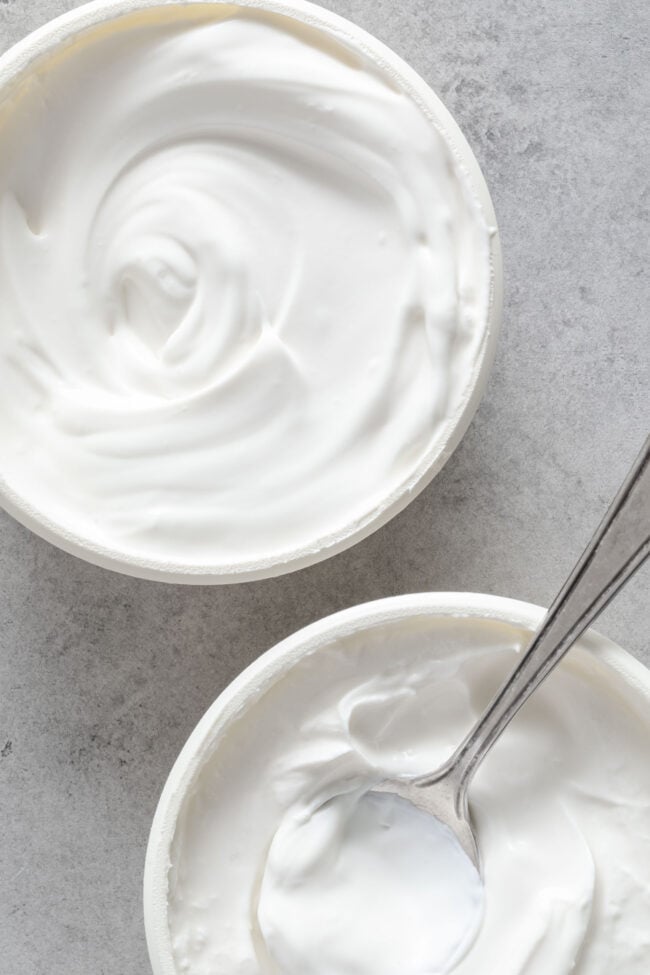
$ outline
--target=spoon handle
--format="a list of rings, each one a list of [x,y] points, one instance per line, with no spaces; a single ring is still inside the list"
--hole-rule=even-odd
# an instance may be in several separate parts
[[[587,548],[556,598],[518,665],[453,756],[435,776],[427,779],[429,783],[447,777],[455,783],[455,800],[458,809],[466,807],[466,789],[478,765],[524,703],[562,658],[581,634],[600,613],[624,584],[650,554],[650,436],[643,448]]]

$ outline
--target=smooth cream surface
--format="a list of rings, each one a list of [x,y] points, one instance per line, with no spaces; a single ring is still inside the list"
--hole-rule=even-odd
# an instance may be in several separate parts
[[[527,636],[510,625],[485,621],[424,617],[354,633],[303,658],[232,719],[198,772],[181,808],[171,849],[167,918],[178,975],[438,975],[451,969],[459,975],[646,975],[650,954],[650,729],[647,698],[589,653],[576,648],[523,709],[481,766],[470,793],[484,866],[484,893],[438,836],[416,815],[378,802],[365,791],[383,778],[429,772],[447,758],[513,665]],[[446,883],[447,901],[438,900],[440,875]],[[428,869],[434,861],[443,866],[437,878]]]
[[[412,485],[448,439],[451,422],[464,407],[485,345],[490,286],[490,230],[446,141],[420,109],[381,69],[323,34],[283,18],[242,9],[191,7],[143,15],[89,35],[31,74],[0,106],[0,450],[5,484],[33,510],[92,546],[154,563],[244,569],[342,540]]]
[[[269,955],[281,972],[308,975],[352,975],[361,971],[374,975],[418,975],[450,972],[475,937],[483,915],[483,891],[479,874],[448,827],[400,797],[367,789],[373,783],[357,773],[351,780],[335,779],[306,802],[298,803],[285,816],[270,845],[263,872],[257,908],[259,929]]]

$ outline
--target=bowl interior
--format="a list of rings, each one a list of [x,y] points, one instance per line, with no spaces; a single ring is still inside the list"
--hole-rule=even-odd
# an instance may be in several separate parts
[[[266,653],[245,670],[219,697],[197,725],[178,758],[165,785],[152,826],[146,860],[144,887],[145,926],[150,955],[155,975],[176,975],[171,949],[168,921],[168,892],[169,872],[177,821],[188,795],[192,795],[198,778],[220,742],[227,738],[229,727],[240,719],[307,658],[314,654],[325,654],[338,661],[336,650],[350,638],[378,627],[412,627],[414,623],[441,620],[453,631],[468,621],[478,621],[494,628],[500,641],[506,632],[512,644],[522,646],[543,617],[545,610],[527,603],[486,595],[463,593],[431,593],[396,597],[354,607],[319,621],[293,635]],[[559,667],[566,672],[573,672],[616,695],[622,708],[630,708],[647,722],[647,707],[650,702],[650,672],[621,648],[593,631],[587,631]]]
[[[273,13],[307,26],[375,64],[381,73],[398,85],[429,119],[433,127],[441,133],[493,233],[490,239],[490,298],[481,346],[466,380],[462,400],[440,427],[440,433],[399,487],[391,489],[364,513],[341,527],[261,558],[245,558],[240,561],[203,559],[197,562],[135,554],[78,532],[73,524],[56,518],[25,496],[0,471],[0,501],[7,511],[32,530],[67,551],[102,566],[145,578],[187,583],[224,583],[265,578],[307,566],[348,548],[388,521],[427,485],[449,457],[464,434],[482,394],[494,353],[500,317],[501,295],[501,262],[496,222],[487,187],[472,152],[454,120],[428,86],[394,53],[351,23],[319,7],[296,0],[243,0],[237,5]],[[118,32],[125,34],[148,19],[172,21],[176,18],[201,20],[232,8],[221,3],[162,3],[151,0],[101,0],[64,15],[25,39],[0,58],[0,100],[28,75],[76,49],[74,45]]]

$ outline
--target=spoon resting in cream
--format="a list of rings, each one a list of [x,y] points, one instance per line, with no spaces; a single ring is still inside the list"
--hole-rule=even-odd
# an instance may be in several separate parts
[[[481,859],[468,808],[467,786],[483,757],[533,690],[538,687],[582,632],[648,555],[650,544],[650,439],[593,539],[515,669],[492,701],[482,691],[473,718],[474,730],[433,775],[413,742],[443,733],[450,752],[465,730],[448,721],[461,704],[453,667],[446,674],[447,690],[435,693],[436,682],[395,667],[400,644],[392,645],[391,663],[376,671],[375,679],[343,697],[324,723],[311,722],[301,727],[301,757],[293,759],[281,789],[295,793],[268,848],[253,908],[261,971],[281,971],[283,975],[437,975],[474,972],[475,951],[480,951],[482,973],[496,951],[509,951],[506,936],[495,940],[495,919],[503,909],[503,891],[508,889],[512,905],[526,903],[537,886],[532,917],[520,921],[518,941],[504,971],[535,975],[573,971],[590,929],[596,887],[612,882],[599,876],[589,845],[566,803],[566,785],[557,774],[564,738],[569,752],[578,738],[597,753],[598,737],[590,726],[577,687],[568,692],[554,720],[555,743],[544,752],[532,733],[549,692],[541,692],[527,714],[528,730],[522,746],[521,726],[501,749],[509,775],[495,780],[493,808],[485,808],[485,778],[477,782],[475,813],[485,854]],[[524,793],[516,820],[505,831],[501,816],[512,816],[512,790]],[[535,786],[547,780],[549,792],[557,795],[539,811]],[[575,706],[577,726],[566,726],[558,717]],[[531,817],[539,816],[545,827],[531,843]],[[319,775],[296,784],[314,764]],[[606,725],[606,710],[598,709],[593,720]],[[466,664],[480,668],[480,657],[473,653]],[[609,890],[610,911],[617,910],[616,894]],[[495,867],[495,832],[502,858]],[[440,649],[420,650],[425,660]],[[342,739],[335,733],[340,724],[346,730]],[[617,947],[611,957],[628,957]],[[512,764],[518,747],[526,752]],[[581,765],[595,761],[582,755]]]

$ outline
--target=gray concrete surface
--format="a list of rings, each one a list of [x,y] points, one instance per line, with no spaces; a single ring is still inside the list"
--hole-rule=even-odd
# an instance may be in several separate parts
[[[265,649],[297,628],[335,610],[387,594],[431,589],[488,591],[546,604],[593,528],[650,426],[647,133],[649,10],[646,0],[437,0],[334,0],[333,7],[386,41],[424,76],[456,116],[483,167],[499,218],[505,258],[506,296],[502,341],[486,397],[464,441],[441,475],[403,514],[358,547],[317,567],[273,581],[227,588],[182,588],[132,580],[85,564],[40,540],[5,515],[0,517],[0,972],[10,975],[138,975],[148,971],[139,896],[148,827],[166,774],[191,728],[226,683]],[[650,664],[649,569],[645,570],[604,616],[599,628]],[[68,0],[0,0],[0,48],[4,49],[46,20],[76,5]]]

